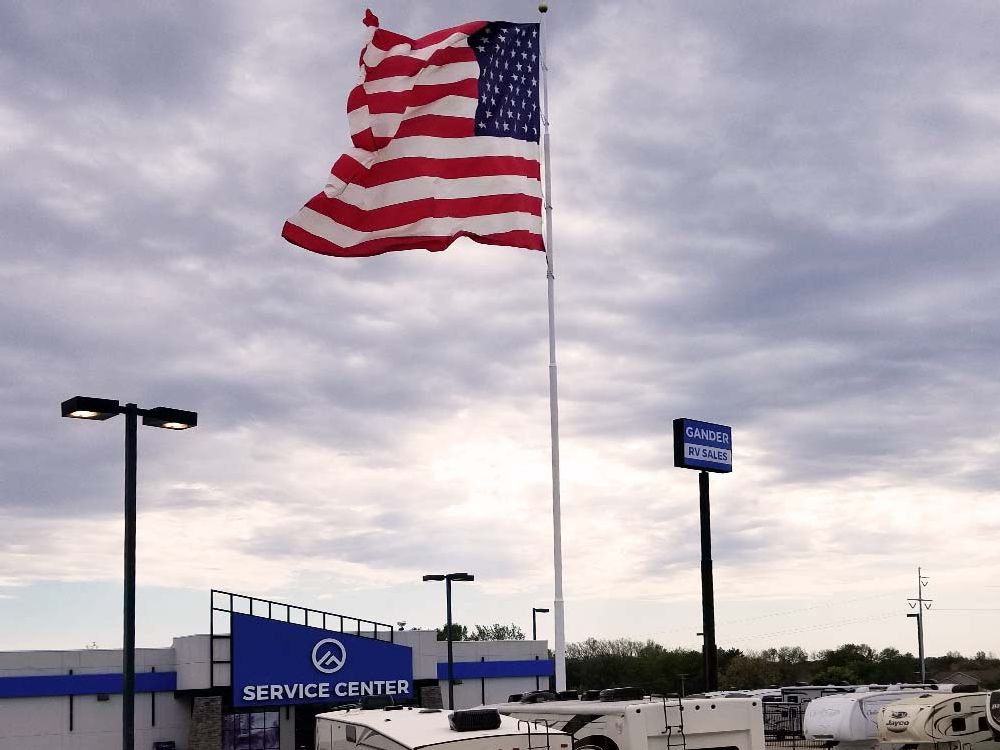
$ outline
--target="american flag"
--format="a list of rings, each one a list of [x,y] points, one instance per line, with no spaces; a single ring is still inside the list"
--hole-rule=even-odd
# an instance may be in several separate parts
[[[348,118],[354,147],[334,163],[325,189],[286,222],[282,234],[289,242],[318,253],[349,258],[409,249],[443,250],[462,235],[481,243],[543,250],[539,145],[539,24],[477,21],[438,31],[416,40],[379,28],[377,18],[368,10],[365,20],[371,38],[360,54],[361,81],[348,96]]]

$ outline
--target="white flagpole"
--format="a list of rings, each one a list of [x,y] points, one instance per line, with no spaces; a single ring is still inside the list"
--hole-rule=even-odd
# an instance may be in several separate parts
[[[539,11],[543,14],[540,26],[541,40],[542,123],[543,127],[544,181],[545,239],[547,274],[549,354],[550,423],[551,437],[554,586],[555,666],[556,691],[566,691],[565,640],[565,627],[562,568],[560,469],[557,365],[556,358],[554,288],[554,266],[552,218],[549,123],[548,116],[548,95],[545,17],[547,6],[543,1],[539,6]]]

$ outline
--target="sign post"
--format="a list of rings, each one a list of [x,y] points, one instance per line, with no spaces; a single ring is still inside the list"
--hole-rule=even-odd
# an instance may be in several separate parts
[[[701,562],[703,629],[704,645],[703,650],[705,691],[718,690],[718,667],[715,631],[713,570],[712,565],[709,472],[728,473],[732,471],[732,427],[679,417],[673,421],[675,467],[699,470],[700,525],[701,529]]]

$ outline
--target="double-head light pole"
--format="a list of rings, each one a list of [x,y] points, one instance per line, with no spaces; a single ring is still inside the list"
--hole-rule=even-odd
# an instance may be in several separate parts
[[[125,414],[125,482],[124,597],[123,640],[123,703],[122,744],[123,750],[134,750],[135,641],[136,524],[137,446],[138,417],[142,417],[144,425],[173,430],[185,430],[197,425],[197,412],[163,407],[144,409],[133,403],[122,405],[117,400],[77,396],[62,402],[61,416],[68,418],[103,421],[120,414]]]
[[[449,707],[450,711],[455,709],[454,701],[453,636],[451,585],[453,581],[475,581],[474,575],[464,573],[428,574],[423,576],[422,581],[444,581],[446,589],[446,629],[447,651],[447,674]]]

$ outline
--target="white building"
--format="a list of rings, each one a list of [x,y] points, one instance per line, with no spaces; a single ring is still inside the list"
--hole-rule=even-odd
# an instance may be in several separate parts
[[[214,591],[211,633],[174,637],[171,647],[136,650],[135,745],[137,750],[297,750],[313,748],[314,715],[346,702],[382,701],[448,704],[446,642],[436,640],[435,630],[394,631],[385,624]],[[115,750],[121,748],[122,705],[122,650],[0,652],[0,750]],[[553,668],[543,641],[454,642],[455,707],[461,708],[505,701],[509,695],[546,687]]]

